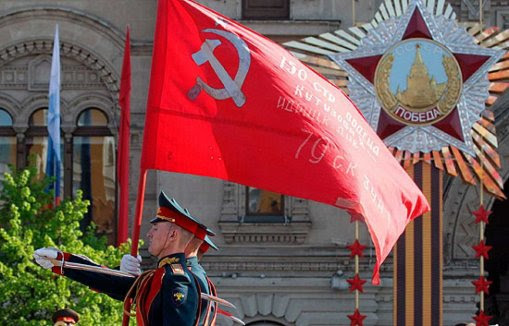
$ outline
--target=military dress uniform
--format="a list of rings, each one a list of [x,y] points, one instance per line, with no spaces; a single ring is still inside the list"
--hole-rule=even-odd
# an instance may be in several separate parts
[[[127,298],[132,299],[136,302],[136,317],[139,326],[154,325],[162,325],[189,326],[196,325],[197,313],[200,297],[196,280],[187,267],[184,253],[177,253],[160,259],[157,269],[146,272],[135,278],[111,275],[96,272],[57,267],[52,268],[53,272],[60,274],[88,286],[95,291],[106,294],[115,299],[123,301]],[[99,265],[85,258],[63,252],[64,261],[95,266]],[[60,261],[63,257],[57,257]]]
[[[64,267],[56,266],[51,267],[53,272],[63,275],[88,286],[115,299],[124,301],[124,309],[130,305],[131,299],[136,305],[136,318],[139,326],[197,326],[200,320],[201,304],[201,288],[196,276],[192,274],[187,265],[184,253],[176,253],[159,259],[157,268],[143,273],[136,278],[105,274],[100,272],[77,270]],[[162,222],[171,222],[194,234],[198,226],[198,222],[173,199],[169,199],[162,191],[159,197],[159,209],[156,217],[150,221],[152,224]],[[100,266],[86,257],[60,252],[57,257],[58,260],[95,266]]]

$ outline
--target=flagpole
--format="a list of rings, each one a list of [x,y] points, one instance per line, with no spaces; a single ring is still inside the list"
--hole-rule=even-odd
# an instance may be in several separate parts
[[[355,256],[355,275],[359,275],[359,256],[357,253]],[[359,289],[356,289],[355,292],[355,310],[358,310],[359,308]],[[359,238],[359,222],[357,219],[355,222],[355,239],[358,240]]]
[[[480,153],[482,153],[479,157],[481,162],[480,181],[480,205],[483,206],[484,199],[483,196],[484,188],[483,190],[484,170],[484,156],[483,158],[484,152],[484,146],[482,146],[481,149]],[[479,308],[481,312],[484,312],[484,303],[485,299],[484,295],[484,291],[480,291],[480,299]],[[484,256],[480,254],[480,264],[479,262],[480,268],[480,277],[484,278]],[[480,235],[480,242],[484,241],[484,228],[485,224],[482,220],[480,223],[479,229]]]
[[[138,185],[138,194],[136,208],[134,223],[133,222],[132,241],[131,254],[133,257],[137,257],[138,249],[139,235],[141,226],[144,197],[146,185],[146,176],[147,170],[143,168],[140,169],[140,173]],[[129,322],[130,316],[124,313],[122,324],[124,326],[128,326]],[[126,310],[130,312],[131,302],[127,304]]]
[[[138,252],[138,248],[139,236],[142,218],[143,205],[146,185],[146,177],[147,169],[140,169],[140,175],[138,185],[138,195],[136,207],[135,217],[133,226],[132,237],[132,241],[131,254],[136,258]]]

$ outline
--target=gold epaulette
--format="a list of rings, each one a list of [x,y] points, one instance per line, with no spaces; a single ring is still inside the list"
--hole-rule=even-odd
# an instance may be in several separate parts
[[[185,273],[182,265],[180,264],[179,263],[180,259],[176,257],[169,257],[161,260],[158,265],[158,269],[166,265],[169,265],[174,275],[185,275]]]
[[[177,263],[179,263],[180,259],[177,257],[168,257],[163,259],[159,262],[158,267],[159,268],[163,267],[165,265],[169,265]]]

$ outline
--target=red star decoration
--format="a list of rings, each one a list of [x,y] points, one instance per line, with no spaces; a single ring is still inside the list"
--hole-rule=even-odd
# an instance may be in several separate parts
[[[361,315],[358,309],[355,309],[354,313],[351,315],[347,315],[348,317],[351,321],[350,325],[353,326],[363,326],[363,321],[366,317],[366,315]]]
[[[483,222],[487,224],[489,223],[488,217],[492,212],[484,208],[484,205],[481,204],[478,210],[472,212],[473,214],[476,218],[475,223],[478,223]]]
[[[489,250],[491,250],[492,246],[490,246],[486,245],[484,240],[481,240],[478,245],[472,246],[472,247],[476,252],[476,258],[483,257],[486,259],[489,259],[489,255],[488,254]]]
[[[347,279],[347,281],[350,285],[349,290],[352,292],[356,290],[363,292],[363,284],[367,283],[366,282],[366,280],[361,279],[359,276],[359,274],[356,274],[353,278],[349,279]]]
[[[419,8],[416,7],[407,25],[401,41],[420,38],[433,40],[432,35],[422,14]],[[384,54],[380,53],[371,56],[351,58],[345,60],[348,64],[367,80],[369,83],[374,84],[375,71]],[[463,82],[466,82],[476,71],[482,67],[484,63],[490,59],[490,56],[475,54],[465,54],[451,52],[456,60],[461,71]],[[454,107],[448,116],[439,121],[432,123],[432,126],[463,142],[464,138],[458,109]],[[377,133],[383,140],[406,126],[407,125],[395,120],[382,109],[379,116],[379,120],[377,124]]]
[[[480,276],[478,280],[472,281],[472,283],[475,287],[475,288],[476,293],[485,292],[483,293],[489,294],[489,287],[492,282],[493,281],[488,281],[484,276]]]
[[[356,239],[353,244],[352,244],[346,247],[351,251],[350,256],[351,258],[356,256],[363,257],[363,250],[367,247],[363,245]]]
[[[482,311],[480,311],[479,315],[474,316],[473,318],[476,322],[476,326],[489,326],[489,322],[492,318],[492,316],[487,315]]]

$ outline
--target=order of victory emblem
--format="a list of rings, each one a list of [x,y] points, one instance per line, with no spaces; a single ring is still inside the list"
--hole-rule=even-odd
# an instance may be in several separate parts
[[[384,54],[376,68],[374,82],[377,97],[382,107],[392,118],[405,124],[416,125],[428,125],[440,121],[449,115],[455,107],[461,95],[462,84],[461,71],[457,61],[448,49],[436,42],[424,39],[411,39],[397,44]]]
[[[410,3],[402,15],[381,22],[364,37],[357,48],[353,51],[327,55],[349,74],[348,86],[350,97],[357,105],[372,127],[388,146],[412,153],[436,151],[451,145],[470,155],[474,155],[474,144],[471,134],[471,130],[485,108],[485,103],[490,85],[487,76],[488,69],[501,58],[503,51],[494,49],[483,48],[476,44],[472,36],[452,20],[442,15],[433,15],[421,1],[417,0]]]

